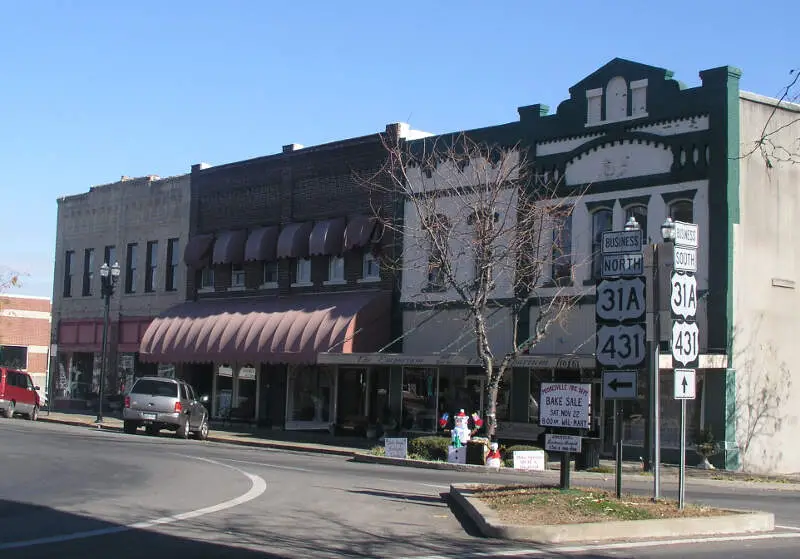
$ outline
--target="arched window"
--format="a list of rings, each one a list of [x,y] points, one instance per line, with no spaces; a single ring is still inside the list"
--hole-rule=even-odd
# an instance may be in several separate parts
[[[679,221],[689,223],[694,223],[693,208],[693,202],[689,200],[679,200],[672,203],[669,207],[669,216],[675,221]]]
[[[594,278],[599,278],[601,274],[602,259],[601,250],[602,236],[603,232],[612,230],[613,223],[613,214],[611,209],[605,208],[596,210],[592,214],[592,260],[593,264],[592,273]]]
[[[553,214],[552,218],[553,228],[552,232],[553,236],[552,253],[552,280],[556,285],[561,286],[570,284],[572,280],[572,220],[571,207],[567,207]]]
[[[633,217],[639,225],[643,233],[643,242],[647,244],[650,242],[648,232],[648,213],[647,206],[643,205],[633,205],[625,208],[625,222],[627,223],[630,218]]]
[[[446,289],[444,267],[448,256],[447,251],[451,226],[447,217],[441,214],[434,214],[428,218],[424,226],[424,232],[428,246],[428,265],[427,290],[434,291],[440,291]]]
[[[611,122],[625,119],[628,115],[628,84],[624,78],[617,76],[610,80],[606,88],[606,111],[605,120]]]

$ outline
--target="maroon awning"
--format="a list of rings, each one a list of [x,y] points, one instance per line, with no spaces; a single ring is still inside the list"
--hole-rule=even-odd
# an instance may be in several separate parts
[[[212,242],[214,238],[212,234],[202,234],[190,238],[184,252],[184,262],[191,268],[203,268],[207,263],[208,258]]]
[[[244,260],[244,251],[247,234],[245,230],[235,230],[233,231],[226,231],[220,232],[215,240],[212,261],[215,264],[241,264]]]
[[[340,255],[343,251],[343,241],[345,226],[345,217],[317,222],[311,232],[309,239],[309,255],[313,256],[318,255]]]
[[[309,238],[313,225],[310,221],[303,223],[291,223],[284,226],[278,239],[277,254],[277,258],[307,258],[309,254]]]
[[[280,228],[276,225],[256,229],[251,232],[246,241],[244,257],[245,261],[272,261],[276,259],[277,251],[277,242]]]
[[[344,234],[344,250],[346,251],[365,246],[369,243],[375,229],[377,218],[370,216],[357,216],[350,219],[346,227]]]
[[[141,360],[152,362],[206,362],[235,361],[273,363],[297,363],[314,364],[320,352],[341,353],[374,352],[389,341],[390,296],[385,292],[365,291],[363,292],[314,294],[254,300],[209,300],[179,304],[152,321],[144,334],[139,350]]]

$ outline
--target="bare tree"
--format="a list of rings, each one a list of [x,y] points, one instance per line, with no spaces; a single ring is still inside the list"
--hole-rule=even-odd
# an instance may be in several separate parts
[[[493,437],[497,427],[496,412],[500,382],[516,358],[532,349],[543,340],[552,325],[564,322],[580,295],[570,286],[574,264],[571,252],[571,215],[577,192],[565,193],[554,172],[536,172],[527,157],[527,150],[520,145],[493,145],[475,140],[463,133],[451,136],[432,138],[406,145],[385,141],[388,156],[386,166],[379,175],[364,178],[364,183],[384,201],[389,193],[398,196],[405,209],[401,218],[386,220],[385,225],[403,245],[400,258],[383,257],[383,263],[407,277],[419,277],[420,302],[433,309],[458,300],[471,324],[466,329],[474,338],[476,354],[485,371],[487,400],[484,411],[488,436]],[[513,331],[510,347],[500,351],[489,342],[492,315],[506,308]],[[519,336],[520,315],[532,312],[529,329],[524,339]]]
[[[767,166],[771,168],[778,162],[784,162],[794,164],[800,164],[800,115],[790,118],[784,122],[779,121],[777,116],[782,104],[800,102],[800,68],[790,69],[790,79],[788,83],[783,89],[777,103],[772,109],[758,137],[752,141],[752,145],[741,154],[741,158],[747,157],[757,152],[761,154]]]
[[[757,457],[752,454],[754,449],[762,440],[768,440],[782,429],[784,421],[784,407],[788,402],[791,390],[792,376],[786,364],[778,358],[775,349],[770,343],[756,345],[751,343],[746,354],[742,356],[737,376],[736,411],[737,439],[744,469],[751,469],[758,459],[764,465],[770,458],[768,449],[763,449]]]

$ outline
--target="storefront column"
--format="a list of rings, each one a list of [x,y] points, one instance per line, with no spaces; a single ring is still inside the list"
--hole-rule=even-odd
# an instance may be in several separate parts
[[[511,421],[526,423],[529,421],[529,413],[528,409],[529,405],[530,389],[530,369],[512,368],[511,395]]]
[[[705,375],[706,389],[711,397],[705,399],[705,424],[711,428],[715,438],[724,448],[722,452],[710,459],[714,466],[736,471],[740,466],[740,461],[738,447],[736,443],[736,373],[734,369],[724,369],[722,370],[707,370]]]

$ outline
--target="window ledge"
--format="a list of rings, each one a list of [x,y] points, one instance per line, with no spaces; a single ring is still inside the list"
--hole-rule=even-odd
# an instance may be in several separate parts
[[[244,291],[246,290],[246,286],[242,285],[240,286],[232,286],[227,288],[227,291]]]
[[[357,279],[357,283],[376,283],[381,281],[381,277],[371,276],[373,277],[368,277]]]
[[[212,293],[215,291],[214,287],[200,287],[202,288],[198,288],[197,292],[200,293]]]
[[[279,287],[278,282],[267,282],[260,285],[259,284],[259,289],[276,289]]]
[[[332,285],[346,285],[348,281],[344,280],[328,280],[323,282],[323,285],[327,286]]]
[[[290,287],[313,287],[313,282],[308,281],[310,282],[297,282],[290,284]]]

